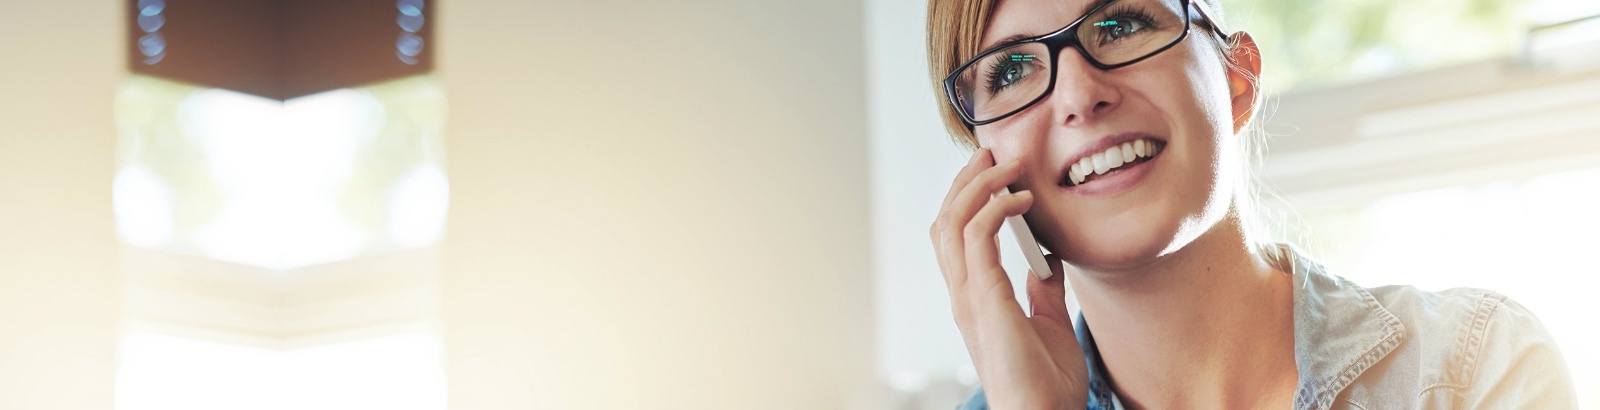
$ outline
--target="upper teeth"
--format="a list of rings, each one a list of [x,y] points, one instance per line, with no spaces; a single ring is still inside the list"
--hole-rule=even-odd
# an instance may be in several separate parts
[[[1145,139],[1141,139],[1112,146],[1105,150],[1082,158],[1070,167],[1068,175],[1073,185],[1081,184],[1091,175],[1105,174],[1137,159],[1152,157],[1159,151],[1155,142]]]

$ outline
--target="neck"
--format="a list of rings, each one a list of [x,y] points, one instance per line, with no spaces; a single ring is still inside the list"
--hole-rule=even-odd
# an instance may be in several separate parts
[[[1292,279],[1250,251],[1236,217],[1232,214],[1180,250],[1161,256],[1151,265],[1120,271],[1075,270],[1071,277],[1085,317],[1092,329],[1101,355],[1124,403],[1143,408],[1235,408],[1263,406],[1262,400],[1292,400],[1297,372],[1294,359]]]

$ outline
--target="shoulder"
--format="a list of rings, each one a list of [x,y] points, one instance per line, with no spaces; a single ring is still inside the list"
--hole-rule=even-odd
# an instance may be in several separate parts
[[[1386,359],[1357,380],[1357,385],[1378,382],[1416,392],[1410,399],[1425,407],[1517,407],[1566,408],[1575,406],[1571,383],[1563,359],[1555,342],[1535,315],[1519,303],[1501,294],[1484,289],[1458,288],[1431,293],[1408,286],[1386,286],[1368,289],[1375,299],[1401,321],[1406,333],[1400,346]]]

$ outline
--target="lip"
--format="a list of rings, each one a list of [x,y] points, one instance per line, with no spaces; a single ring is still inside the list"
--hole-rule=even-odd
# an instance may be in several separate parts
[[[1165,148],[1160,153],[1146,161],[1122,169],[1117,172],[1100,177],[1083,185],[1068,185],[1064,182],[1057,184],[1070,192],[1084,195],[1108,195],[1123,192],[1140,182],[1149,172],[1155,162],[1165,155]],[[1067,161],[1059,173],[1063,182],[1070,167],[1085,157],[1123,143],[1143,139],[1150,139],[1160,142],[1164,147],[1168,142],[1166,138],[1143,132],[1127,132],[1104,136],[1081,149]]]

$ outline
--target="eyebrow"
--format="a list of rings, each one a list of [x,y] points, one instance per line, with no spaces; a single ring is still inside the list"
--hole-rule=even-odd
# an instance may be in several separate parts
[[[1039,36],[1044,34],[1013,34],[992,42],[990,42],[980,47],[978,55],[988,51],[995,46],[1009,43],[1015,41]],[[1085,6],[1078,12],[1078,17],[1074,19],[1081,18],[1088,13],[1088,11],[1102,6],[1117,0],[1095,0],[1085,4]],[[1061,28],[1056,28],[1053,32]]]

